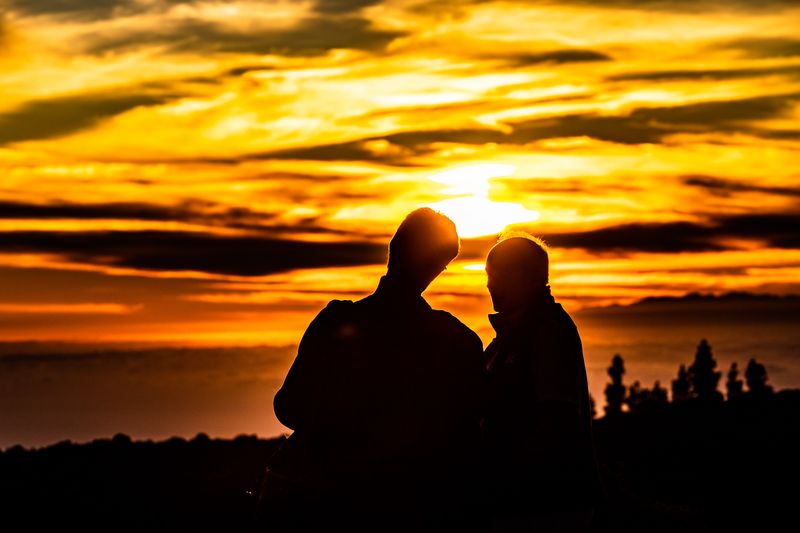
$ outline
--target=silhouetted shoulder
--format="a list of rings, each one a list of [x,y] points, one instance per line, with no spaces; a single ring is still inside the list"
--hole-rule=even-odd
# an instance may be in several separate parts
[[[315,344],[319,341],[326,342],[324,339],[330,336],[331,333],[337,329],[339,324],[349,321],[354,309],[354,302],[347,300],[331,300],[316,316],[309,325],[300,342],[300,349],[311,344]]]
[[[458,337],[464,344],[470,345],[470,348],[476,346],[478,350],[483,351],[483,344],[479,336],[467,326],[449,312],[442,310],[432,310],[434,318],[442,329],[447,328],[451,335]]]
[[[320,312],[319,316],[331,316],[341,312],[345,312],[348,310],[353,308],[354,302],[350,300],[335,300],[330,301]]]
[[[343,330],[342,325],[349,322],[350,311],[353,307],[353,302],[345,300],[331,300],[316,316],[309,325],[300,341],[295,359],[289,370],[282,386],[275,395],[273,402],[274,411],[279,421],[289,428],[295,429],[318,418],[317,414],[319,410],[315,404],[315,395],[323,397],[325,388],[335,363],[330,356],[330,348]]]
[[[308,330],[315,330],[340,320],[351,313],[354,308],[354,302],[349,300],[331,300],[316,316],[309,326]]]

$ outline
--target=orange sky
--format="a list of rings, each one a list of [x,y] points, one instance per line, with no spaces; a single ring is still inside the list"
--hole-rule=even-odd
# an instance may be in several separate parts
[[[490,341],[482,261],[494,234],[513,223],[544,237],[552,246],[552,292],[571,311],[659,296],[730,291],[800,295],[800,38],[800,3],[793,1],[586,0],[489,2],[388,0],[246,1],[121,0],[4,0],[0,14],[0,341],[149,342],[184,345],[291,345],[313,316],[330,298],[354,298],[371,292],[383,270],[387,240],[407,211],[428,204],[452,216],[465,240],[463,254],[426,293],[433,304],[452,312]]]

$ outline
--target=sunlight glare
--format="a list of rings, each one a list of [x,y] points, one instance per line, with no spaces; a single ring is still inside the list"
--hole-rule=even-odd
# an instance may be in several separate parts
[[[434,182],[449,186],[441,193],[458,196],[430,204],[427,206],[441,212],[453,220],[461,237],[475,237],[500,233],[507,225],[538,220],[541,214],[537,211],[529,210],[520,204],[509,202],[496,202],[489,199],[490,182],[492,178],[512,175],[516,170],[515,165],[487,163],[449,169],[428,178]]]

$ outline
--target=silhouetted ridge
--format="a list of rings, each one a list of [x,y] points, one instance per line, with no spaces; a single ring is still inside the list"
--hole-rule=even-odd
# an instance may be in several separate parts
[[[768,293],[756,293],[741,291],[733,291],[719,294],[695,292],[691,292],[681,296],[660,296],[646,297],[627,304],[616,304],[586,308],[584,312],[622,309],[626,309],[657,304],[680,304],[703,303],[731,303],[740,302],[747,303],[766,302],[764,303],[774,302],[778,304],[795,304],[800,305],[800,295],[789,294],[783,295]]]
[[[758,301],[800,302],[800,295],[781,295],[769,293],[754,293],[742,291],[732,291],[720,294],[693,292],[687,293],[686,295],[677,297],[647,297],[639,300],[631,305],[639,305],[653,303],[696,302],[720,302],[743,301],[747,302]]]

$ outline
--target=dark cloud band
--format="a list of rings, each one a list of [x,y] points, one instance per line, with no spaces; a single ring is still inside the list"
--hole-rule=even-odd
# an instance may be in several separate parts
[[[45,15],[84,21],[99,20],[151,11],[161,11],[173,5],[184,3],[190,3],[194,0],[158,0],[148,3],[137,2],[136,0],[4,0],[7,8],[19,14],[30,16]]]
[[[176,20],[166,19],[148,29],[126,29],[122,27],[113,32],[104,33],[90,32],[82,39],[84,52],[98,54],[134,49],[146,46],[160,46],[176,52],[203,52],[277,54],[291,56],[310,56],[323,54],[332,49],[343,48],[371,50],[380,49],[403,32],[379,30],[372,28],[369,21],[358,15],[362,8],[379,2],[372,0],[319,0],[308,14],[292,28],[276,29],[250,24],[246,29],[229,27],[216,20],[209,20],[200,17],[184,16]],[[99,21],[147,13],[157,15],[165,14],[170,8],[180,4],[203,3],[197,0],[157,0],[145,3],[134,0],[6,0],[7,8],[13,13],[23,16],[48,16],[63,20],[86,22]],[[223,3],[236,4],[234,0]]]
[[[800,213],[787,214],[763,214],[739,215],[713,218],[708,223],[678,222],[655,224],[626,224],[579,233],[561,233],[545,235],[547,242],[557,247],[578,248],[598,252],[619,251],[633,251],[667,253],[719,251],[733,248],[728,242],[731,238],[758,241],[767,247],[780,248],[796,248],[800,246]]]
[[[64,232],[28,231],[0,233],[0,248],[5,252],[58,254],[77,262],[159,271],[195,271],[244,276],[263,275],[299,269],[382,264],[386,258],[385,244],[362,241],[336,242],[312,242],[256,236],[228,237],[204,234],[167,231],[134,231]],[[655,253],[705,252],[732,249],[731,239],[754,241],[771,248],[800,248],[800,213],[780,213],[716,217],[704,222],[632,223],[586,231],[544,234],[546,241],[555,247],[578,248],[597,253],[649,252]],[[462,258],[483,258],[494,239],[464,241]]]
[[[761,193],[779,196],[800,197],[800,187],[786,187],[764,186],[721,178],[712,176],[700,175],[683,176],[683,182],[687,185],[703,188],[717,195],[727,196],[733,193],[738,193],[742,192],[746,193],[751,192]]]
[[[157,45],[165,47],[174,52],[189,53],[205,52],[271,54],[290,56],[312,56],[324,54],[333,49],[343,48],[369,50],[382,49],[393,39],[404,34],[397,32],[374,29],[366,19],[354,16],[313,16],[299,22],[296,27],[281,30],[254,27],[247,30],[235,29],[212,21],[191,19],[168,23],[144,30],[128,31],[102,37],[93,37],[87,40],[86,52],[97,54]]]
[[[149,12],[161,12],[175,5],[184,4],[202,3],[204,0],[155,0],[148,2],[143,2],[135,0],[3,0],[9,10],[28,16],[47,15],[80,20],[98,20]],[[315,11],[322,14],[333,14],[337,15],[355,13],[368,6],[380,3],[380,0],[317,0],[314,7]],[[217,0],[217,3],[236,3],[236,0]]]
[[[613,58],[609,55],[595,50],[575,49],[563,49],[561,50],[555,50],[539,53],[524,53],[499,56],[498,57],[507,61],[512,65],[519,67],[531,65],[550,64],[556,65],[574,63],[579,63],[613,61]]]
[[[378,264],[386,260],[387,246],[366,242],[309,242],[252,236],[242,237],[224,237],[205,234],[164,231],[106,231],[79,233],[63,232],[29,231],[0,233],[0,248],[5,252],[34,253],[38,252],[60,254],[76,262],[159,271],[199,271],[220,274],[248,276],[264,275],[299,269]]]
[[[630,223],[580,232],[540,233],[534,228],[524,228],[537,235],[541,235],[550,246],[581,249],[595,253],[625,253],[634,252],[657,253],[708,252],[736,249],[730,240],[756,241],[766,248],[800,249],[800,213],[788,213],[766,214],[756,214],[713,217],[704,222]],[[462,247],[462,256],[472,258],[483,258],[497,239],[491,238],[465,240]]]

